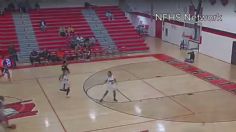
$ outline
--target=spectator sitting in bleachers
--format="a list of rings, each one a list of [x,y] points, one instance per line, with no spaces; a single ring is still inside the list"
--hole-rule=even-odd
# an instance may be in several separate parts
[[[73,35],[75,31],[74,32],[74,28],[70,25],[67,29],[67,35],[69,36]]]
[[[0,8],[0,16],[4,16],[5,13],[5,9],[4,8]]]
[[[12,2],[8,4],[7,11],[15,11],[15,7],[14,2],[13,4]]]
[[[96,38],[93,36],[89,38],[89,42],[90,46],[94,46],[96,43]]]
[[[80,46],[79,48],[79,52],[82,58],[84,58],[84,54],[85,50],[86,50],[84,46]]]
[[[90,60],[91,56],[91,48],[90,47],[86,47],[86,48],[83,54],[84,54],[84,57],[86,60]]]
[[[113,17],[113,13],[112,15],[111,11],[106,11],[106,14],[105,15],[108,19],[110,21],[114,19]]]
[[[32,10],[30,2],[28,1],[30,0],[25,0],[24,5],[25,8],[24,13],[27,13],[31,8]]]
[[[65,52],[63,50],[59,49],[56,53],[57,59],[59,61],[63,60],[65,57]]]
[[[38,2],[36,2],[34,6],[36,10],[39,10],[40,8],[40,6]]]
[[[78,35],[76,38],[79,42],[83,42],[84,40],[84,38],[83,37]]]
[[[46,31],[46,27],[47,27],[46,23],[44,19],[43,18],[40,22],[40,25],[41,31],[45,32]]]
[[[61,26],[59,29],[59,35],[63,37],[67,36],[66,35],[66,32],[65,27]]]
[[[39,53],[35,50],[33,50],[30,54],[30,61],[33,66],[34,62],[38,62],[40,64],[41,63],[40,60]]]
[[[80,47],[79,45],[76,45],[74,49],[76,57],[77,61],[81,55],[79,51]]]
[[[94,6],[88,2],[85,2],[84,4],[85,8],[91,8],[89,7]]]
[[[78,35],[73,35],[73,36],[70,41],[70,45],[72,49],[73,47],[73,49],[78,45],[77,36]]]
[[[46,49],[42,50],[39,54],[40,60],[46,61],[47,63],[51,60],[51,56],[49,51]]]
[[[20,1],[16,3],[18,4],[17,5],[20,13],[26,13],[30,7],[29,3],[27,2],[29,1]]]
[[[89,39],[90,38],[85,38],[84,41],[84,45],[82,46],[86,47],[89,47],[90,46]]]
[[[111,55],[114,53],[114,47],[110,46],[109,45],[106,49],[106,54]]]
[[[76,38],[76,40],[77,40],[79,45],[82,46],[84,46],[84,42],[85,40],[83,37],[78,35]]]

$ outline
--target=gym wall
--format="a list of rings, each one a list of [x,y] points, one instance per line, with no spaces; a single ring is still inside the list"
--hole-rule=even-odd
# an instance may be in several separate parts
[[[219,13],[219,15],[222,15],[222,21],[203,21],[202,24],[203,27],[210,28],[207,30],[203,28],[202,33],[202,43],[200,46],[200,53],[207,55],[226,62],[231,63],[232,45],[233,41],[235,41],[236,37],[236,25],[235,27],[236,19],[236,14],[235,10],[236,0],[229,0],[229,3],[227,5],[223,6],[220,0],[217,1],[216,5],[211,5],[208,0],[203,0],[203,15],[213,15]],[[162,1],[164,0],[125,0],[126,3],[125,7],[131,11],[151,15],[150,4],[153,3],[154,7],[154,13],[180,13],[184,14],[189,5],[191,4],[190,1],[170,0]],[[184,30],[184,26],[174,23],[164,22],[162,30],[162,39],[169,42],[174,44],[179,45],[182,39],[182,34]],[[165,35],[165,29],[168,29],[168,36]],[[193,5],[197,6],[198,2],[195,0]],[[154,26],[150,28],[155,28]],[[182,20],[178,20],[181,22]]]

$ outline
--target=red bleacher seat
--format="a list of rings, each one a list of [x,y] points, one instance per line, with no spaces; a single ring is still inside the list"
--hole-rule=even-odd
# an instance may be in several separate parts
[[[116,43],[119,50],[123,52],[126,51],[145,51],[149,49],[142,38],[141,37],[136,31],[132,24],[130,22],[125,16],[124,12],[116,6],[105,6],[103,7],[97,7],[93,9],[95,9],[97,14],[102,22],[115,43]],[[109,21],[105,15],[107,10],[111,11],[114,17],[114,20],[110,21]]]
[[[0,17],[0,53],[4,55],[7,55],[8,53],[8,47],[10,46],[14,46],[14,48],[18,51],[20,50],[17,37],[16,34],[14,22],[12,16],[13,15],[9,12],[5,12],[7,13],[5,15]]]
[[[40,11],[30,11],[30,15],[35,34],[39,45],[40,49],[68,49],[70,48],[69,43],[69,38],[59,36],[58,31],[59,33],[59,27],[62,26],[69,27],[67,26],[71,26],[75,29],[75,34],[83,35],[81,36],[86,37],[94,36],[94,35],[87,22],[83,16],[81,12],[82,7],[74,8],[56,8],[40,9]],[[46,32],[42,32],[40,29],[39,24],[42,19],[44,19],[47,24]]]

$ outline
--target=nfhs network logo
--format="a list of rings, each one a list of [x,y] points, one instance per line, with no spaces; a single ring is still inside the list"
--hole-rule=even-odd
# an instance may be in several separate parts
[[[183,14],[177,13],[179,14],[162,13],[163,14],[155,14],[155,19],[157,20],[161,20],[161,21],[165,20],[169,20],[184,21],[192,21],[196,20],[196,18],[200,21],[222,21],[222,15],[218,13],[213,15],[199,15],[197,16],[193,15],[193,16],[189,14]]]

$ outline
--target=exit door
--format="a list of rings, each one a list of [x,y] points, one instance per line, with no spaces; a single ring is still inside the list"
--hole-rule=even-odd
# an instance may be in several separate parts
[[[236,41],[233,42],[232,51],[231,64],[232,64],[236,65]]]

